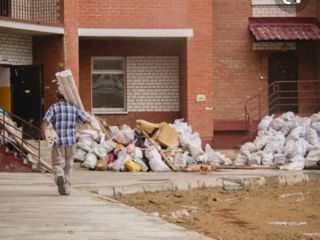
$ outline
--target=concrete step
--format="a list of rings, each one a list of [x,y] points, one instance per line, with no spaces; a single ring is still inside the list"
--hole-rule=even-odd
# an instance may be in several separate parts
[[[9,151],[8,150],[5,146],[0,146],[0,171],[13,172],[31,172],[32,170],[32,164],[28,163],[25,163],[23,158],[21,158],[17,157],[16,153]]]

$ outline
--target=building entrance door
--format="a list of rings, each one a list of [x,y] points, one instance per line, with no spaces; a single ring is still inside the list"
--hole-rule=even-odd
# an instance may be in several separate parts
[[[276,86],[269,89],[269,114],[277,113],[281,113],[285,112],[290,111],[297,113],[298,109],[297,87],[297,83],[290,83],[284,81],[298,80],[298,59],[294,52],[286,52],[282,53],[271,53],[268,58],[269,68],[269,85],[276,81],[280,81],[279,85],[278,94],[275,94],[276,90]]]
[[[24,120],[39,128],[40,128],[41,121],[43,116],[43,106],[42,101],[43,93],[42,66],[10,66],[11,94],[11,108],[12,113],[20,117]],[[26,125],[24,131],[34,137],[39,138],[38,133],[35,133],[33,129],[29,127],[29,129]]]

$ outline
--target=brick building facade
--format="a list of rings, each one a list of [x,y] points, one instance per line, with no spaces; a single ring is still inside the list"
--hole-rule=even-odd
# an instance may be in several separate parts
[[[216,148],[231,147],[244,141],[245,125],[244,106],[247,100],[269,85],[269,69],[271,54],[276,53],[293,53],[298,60],[298,76],[296,80],[320,80],[320,41],[256,41],[248,27],[248,17],[312,17],[320,20],[320,3],[316,0],[309,0],[307,5],[302,9],[294,5],[280,7],[272,0],[140,0],[97,0],[93,1],[79,0],[47,0],[39,6],[38,11],[52,11],[48,19],[29,13],[30,18],[3,15],[0,19],[0,71],[13,71],[15,66],[26,65],[40,66],[43,108],[39,116],[54,102],[56,88],[51,82],[55,77],[55,73],[64,69],[71,69],[86,110],[97,114],[111,124],[128,124],[134,127],[136,119],[143,119],[153,122],[172,122],[178,118],[185,118],[195,131],[199,132],[204,142],[213,142]],[[57,9],[52,10],[53,1]],[[44,9],[44,5],[50,6]]]

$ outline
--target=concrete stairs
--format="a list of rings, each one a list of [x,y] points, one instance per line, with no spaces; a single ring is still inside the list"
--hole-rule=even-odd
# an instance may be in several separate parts
[[[32,164],[27,162],[25,159],[17,156],[17,153],[13,152],[8,150],[8,148],[4,146],[0,146],[0,171],[11,172],[32,172],[33,170],[33,166]]]

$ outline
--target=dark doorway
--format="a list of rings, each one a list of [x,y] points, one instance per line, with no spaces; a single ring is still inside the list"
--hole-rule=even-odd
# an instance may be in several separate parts
[[[41,101],[43,94],[42,67],[40,66],[11,66],[11,79],[12,113],[33,125],[40,128],[41,121],[43,116],[43,107]],[[23,127],[26,133],[25,138],[30,138],[30,136],[37,138],[39,137],[39,133],[32,128],[27,125]],[[21,121],[17,121],[18,125],[20,125],[19,122]]]
[[[0,16],[9,17],[11,17],[11,0],[1,0],[0,3]]]
[[[269,114],[277,113],[281,113],[285,112],[290,111],[297,113],[298,112],[297,83],[295,82],[287,82],[293,80],[298,80],[298,60],[296,55],[292,52],[286,52],[282,53],[273,53],[269,54],[269,85],[277,81],[280,83],[269,89]]]

